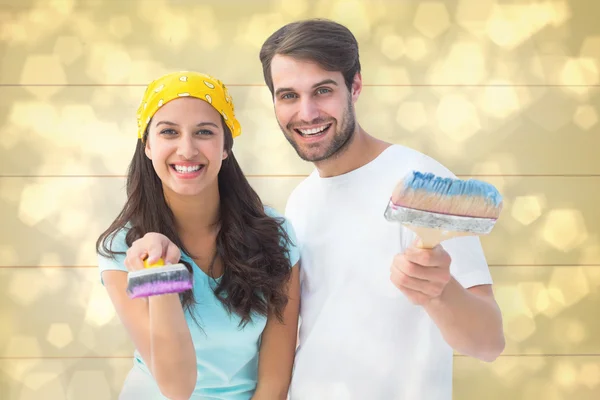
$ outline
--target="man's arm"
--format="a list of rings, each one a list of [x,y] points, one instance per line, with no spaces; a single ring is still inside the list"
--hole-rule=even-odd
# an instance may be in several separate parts
[[[502,318],[500,310],[494,298],[491,285],[483,285],[465,289],[453,277],[446,287],[441,296],[433,299],[424,306],[427,312],[438,327],[447,343],[458,352],[488,362],[494,361],[504,350],[505,342],[503,331]]]
[[[415,247],[408,248],[405,253],[396,256],[391,266],[391,281],[415,304],[422,305],[441,332],[447,343],[458,352],[489,362],[494,360],[504,351],[505,343],[501,312],[494,298],[491,285],[481,285],[466,289],[450,275],[450,255],[439,245],[432,249],[422,249]]]

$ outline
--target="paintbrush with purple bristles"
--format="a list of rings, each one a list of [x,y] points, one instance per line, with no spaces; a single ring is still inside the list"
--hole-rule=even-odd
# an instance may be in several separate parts
[[[386,208],[384,215],[387,220],[399,222],[414,232],[420,238],[422,243],[420,247],[430,249],[445,240],[460,236],[483,235],[490,233],[499,217],[502,207],[502,197],[496,188],[491,184],[474,179],[464,180],[440,177],[433,174],[413,171],[398,183]]]
[[[128,273],[128,277],[127,292],[130,298],[146,297],[172,293],[180,293],[192,288],[193,284],[193,277],[184,264],[175,264],[165,265],[162,259],[152,264],[148,264],[147,259],[144,262],[144,269],[133,271]]]

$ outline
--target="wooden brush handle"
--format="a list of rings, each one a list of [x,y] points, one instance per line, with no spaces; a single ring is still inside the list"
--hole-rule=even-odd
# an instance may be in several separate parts
[[[467,236],[471,236],[475,234],[466,232],[445,231],[437,229],[405,225],[409,229],[413,231],[421,240],[422,244],[418,247],[425,249],[431,249],[443,241],[456,237]]]

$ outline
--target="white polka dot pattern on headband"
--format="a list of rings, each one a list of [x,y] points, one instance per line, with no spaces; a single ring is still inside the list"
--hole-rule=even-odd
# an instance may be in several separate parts
[[[180,72],[166,75],[152,82],[144,96],[145,96],[138,110],[138,137],[143,138],[144,132],[152,117],[157,110],[173,99],[187,97],[194,97],[205,101],[217,110],[235,137],[241,133],[239,125],[234,113],[234,109],[233,100],[224,84],[220,81],[206,74],[191,72]]]

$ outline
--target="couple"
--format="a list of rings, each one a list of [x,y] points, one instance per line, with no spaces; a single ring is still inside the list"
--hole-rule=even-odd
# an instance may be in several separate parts
[[[275,114],[283,133],[301,158],[314,163],[316,170],[296,188],[287,202],[285,218],[263,204],[242,173],[232,151],[233,139],[242,132],[230,97],[223,83],[206,75],[189,72],[171,73],[149,84],[138,112],[138,143],[129,169],[125,209],[97,241],[102,280],[119,316],[136,347],[134,363],[121,392],[121,399],[157,399],[306,400],[365,399],[384,400],[446,400],[451,398],[453,351],[492,362],[505,347],[501,315],[493,296],[490,274],[478,238],[453,239],[431,250],[417,249],[413,233],[383,218],[384,209],[397,182],[412,169],[453,177],[445,167],[417,151],[378,140],[366,133],[357,122],[354,106],[362,90],[357,40],[347,28],[330,20],[312,19],[286,25],[268,37],[260,52],[265,81],[273,96]],[[184,293],[130,300],[126,294],[127,272],[142,269],[145,257],[151,262],[162,257],[168,263],[184,262],[194,275],[194,289]],[[299,313],[301,318],[297,352],[296,347]]]

